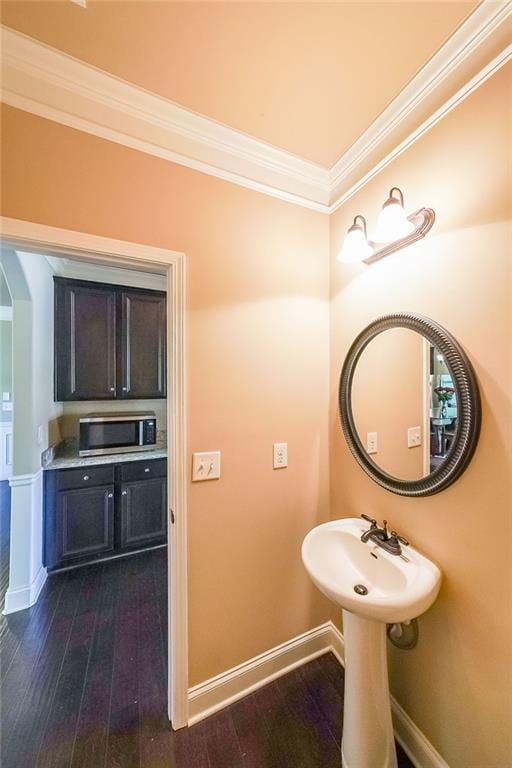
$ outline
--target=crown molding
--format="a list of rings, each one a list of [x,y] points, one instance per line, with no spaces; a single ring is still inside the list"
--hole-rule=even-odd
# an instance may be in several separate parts
[[[450,78],[455,83],[462,65],[467,63],[479,50],[481,45],[500,29],[512,12],[512,0],[497,3],[493,0],[484,0],[438,51],[412,79],[389,105],[333,166],[329,172],[330,182],[330,204],[334,206],[347,190],[364,164],[378,161],[377,155],[384,142],[392,141],[407,121],[414,122],[414,116],[424,112],[429,100],[443,87],[449,86]]]
[[[100,137],[288,201],[326,212],[329,199],[328,170],[186,109],[170,101],[131,84],[13,30],[2,26],[2,101],[9,105]]]
[[[460,88],[460,80],[472,62],[477,62],[503,34],[503,26],[512,13],[512,1],[484,0],[333,167],[329,170],[200,115],[6,27],[2,27],[2,102],[62,124],[280,199],[324,213],[330,214],[397,155],[396,149],[402,151],[452,109],[458,103],[496,71],[495,60],[469,81],[471,88]],[[439,108],[441,95],[460,89]],[[430,117],[416,129],[418,122],[430,113]],[[500,66],[507,63],[503,51]]]
[[[332,202],[329,208],[330,214],[335,211],[374,178],[388,165],[409,148],[426,133],[458,106],[469,96],[495,74],[512,59],[512,43],[502,51],[438,109],[431,115],[416,129],[412,132],[390,152],[363,175],[350,187],[336,199]]]

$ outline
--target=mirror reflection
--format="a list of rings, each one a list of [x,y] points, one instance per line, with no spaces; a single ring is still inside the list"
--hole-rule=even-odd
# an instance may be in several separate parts
[[[457,397],[452,376],[441,352],[419,333],[405,328],[393,328],[383,332],[370,341],[363,351],[357,363],[352,384],[352,411],[357,432],[362,445],[373,461],[380,469],[398,479],[408,481],[421,479],[427,476],[447,459],[457,430]]]

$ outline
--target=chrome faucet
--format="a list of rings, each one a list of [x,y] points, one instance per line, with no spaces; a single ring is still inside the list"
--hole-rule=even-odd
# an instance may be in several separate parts
[[[362,534],[361,541],[365,543],[372,540],[380,547],[391,554],[398,555],[402,555],[402,544],[406,546],[410,543],[395,531],[388,533],[387,520],[383,520],[383,528],[378,527],[376,520],[371,518],[364,514],[360,516],[370,523],[370,528]]]

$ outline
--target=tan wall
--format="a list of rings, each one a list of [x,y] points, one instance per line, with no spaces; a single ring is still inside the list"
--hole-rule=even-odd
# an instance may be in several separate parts
[[[452,768],[503,768],[512,764],[510,717],[512,710],[511,520],[512,430],[512,260],[510,219],[511,209],[511,68],[509,64],[335,213],[331,219],[331,290],[332,294],[331,375],[331,505],[333,518],[367,513],[389,522],[442,567],[444,581],[438,601],[420,621],[420,641],[415,651],[390,650],[392,692]],[[483,402],[483,426],[478,449],[466,473],[449,489],[431,498],[409,499],[390,494],[373,483],[352,460],[339,429],[335,393],[342,361],[354,336],[371,320],[382,314],[405,309],[427,315],[441,323],[461,342],[476,370]],[[434,207],[438,220],[425,241],[370,267],[341,265],[334,258],[354,215],[361,212],[373,223],[392,185],[403,187],[408,211],[426,205]]]
[[[190,650],[191,684],[197,683],[327,620],[329,607],[310,583],[300,561],[300,543],[309,528],[328,518],[328,329],[329,315],[328,218],[9,108],[4,110],[2,215],[183,251],[187,257],[189,451],[220,449],[222,453],[222,480],[190,486]],[[272,442],[289,441],[289,469],[272,471]]]
[[[377,453],[371,455],[372,460],[387,473],[404,480],[419,479],[425,475],[422,445],[408,448],[407,441],[407,429],[419,426],[423,434],[423,406],[425,374],[424,369],[424,341],[420,334],[405,329],[395,328],[376,336],[363,351],[357,364],[352,383],[352,407],[355,425],[362,444],[366,449],[368,433],[377,433]],[[423,439],[429,440],[428,433]]]

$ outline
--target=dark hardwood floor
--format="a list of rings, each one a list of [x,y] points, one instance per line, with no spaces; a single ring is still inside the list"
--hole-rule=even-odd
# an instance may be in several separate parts
[[[4,606],[4,597],[8,586],[9,572],[10,531],[10,513],[11,495],[9,482],[6,480],[0,482],[0,613]]]
[[[172,733],[166,715],[166,648],[167,638],[166,549],[161,549],[121,560],[90,566],[50,577],[35,607],[3,618],[1,657],[2,693],[2,750],[0,762],[3,768],[341,768],[340,748],[343,707],[343,670],[330,653],[281,678],[191,728]],[[399,749],[399,768],[413,768]]]

